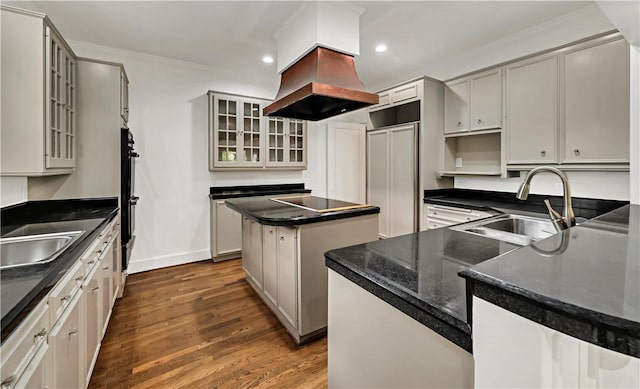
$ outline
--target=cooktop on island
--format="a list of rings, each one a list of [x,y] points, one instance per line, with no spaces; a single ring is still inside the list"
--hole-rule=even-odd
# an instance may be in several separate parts
[[[366,204],[357,204],[349,202],[307,195],[295,196],[272,198],[270,200],[284,204],[320,213],[368,207]]]

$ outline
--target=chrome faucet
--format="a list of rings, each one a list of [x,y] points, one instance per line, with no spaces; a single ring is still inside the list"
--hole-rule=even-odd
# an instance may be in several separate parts
[[[553,210],[548,199],[543,200],[548,210],[552,223],[557,231],[561,231],[576,225],[574,211],[573,213],[569,181],[565,173],[555,167],[547,166],[540,166],[530,170],[525,177],[516,195],[517,199],[526,200],[528,197],[530,189],[530,182],[535,175],[541,172],[549,172],[554,173],[559,176],[563,184],[564,209],[561,216],[557,211]]]

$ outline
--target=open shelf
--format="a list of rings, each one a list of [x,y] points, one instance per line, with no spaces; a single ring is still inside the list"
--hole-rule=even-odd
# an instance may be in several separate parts
[[[488,176],[498,176],[502,175],[501,131],[492,130],[488,132],[473,132],[463,136],[447,137],[444,140],[444,159],[442,169],[437,174],[441,176],[457,176],[461,175]],[[462,163],[456,168],[456,158]]]
[[[439,171],[437,172],[439,176],[454,176],[469,175],[492,176],[499,176],[503,173],[500,171],[471,171],[457,170],[454,170],[450,171]]]
[[[444,134],[444,137],[447,138],[470,136],[489,134],[492,134],[501,133],[502,129],[489,129],[487,130],[465,131],[458,132],[454,133],[450,133]]]

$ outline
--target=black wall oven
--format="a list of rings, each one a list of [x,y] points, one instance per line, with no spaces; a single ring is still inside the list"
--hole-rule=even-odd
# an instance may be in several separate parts
[[[121,128],[121,208],[122,216],[121,220],[122,264],[122,269],[126,271],[135,239],[134,231],[135,229],[135,208],[139,197],[135,196],[135,161],[139,156],[134,147],[133,133],[127,128]]]

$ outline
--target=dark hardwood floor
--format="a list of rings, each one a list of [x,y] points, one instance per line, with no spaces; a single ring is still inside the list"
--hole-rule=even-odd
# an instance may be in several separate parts
[[[206,261],[129,275],[123,298],[117,301],[99,355],[89,388],[233,388],[266,387],[289,388],[321,388],[327,386],[327,345],[325,337],[302,347],[296,346],[283,327],[245,281],[240,259],[217,263]]]

